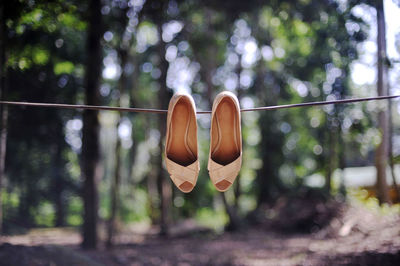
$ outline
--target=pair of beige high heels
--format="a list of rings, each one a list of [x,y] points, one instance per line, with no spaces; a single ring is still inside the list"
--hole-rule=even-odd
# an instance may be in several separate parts
[[[190,95],[178,93],[171,98],[168,109],[167,122],[167,127],[165,151],[165,160],[167,169],[174,184],[183,192],[187,193],[193,190],[196,184],[200,166],[198,155],[197,133],[196,110],[195,104],[193,99]],[[210,148],[208,164],[208,169],[211,180],[218,191],[223,192],[227,190],[233,183],[240,170],[242,161],[242,143],[240,117],[240,106],[237,98],[232,92],[224,91],[217,95],[213,103],[210,136]]]

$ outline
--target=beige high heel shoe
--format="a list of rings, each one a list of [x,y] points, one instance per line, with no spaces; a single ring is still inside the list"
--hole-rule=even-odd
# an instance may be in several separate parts
[[[227,190],[232,185],[240,170],[242,161],[242,147],[240,106],[237,98],[232,92],[224,91],[216,96],[212,109],[212,116],[210,134],[210,150],[208,164],[209,173],[211,180],[218,191],[223,192]]]
[[[167,169],[174,184],[183,192],[187,193],[191,191],[196,184],[198,175],[200,168],[198,157],[196,110],[194,100],[190,95],[178,93],[171,98],[168,109],[167,120],[167,126],[165,152],[165,161]]]

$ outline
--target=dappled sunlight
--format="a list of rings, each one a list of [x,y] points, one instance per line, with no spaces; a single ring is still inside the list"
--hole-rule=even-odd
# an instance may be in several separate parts
[[[400,106],[395,95],[399,93],[400,23],[400,5],[390,0],[374,3],[341,0],[329,1],[228,1],[125,0],[51,1],[3,1],[0,5],[0,40],[0,71],[0,219],[0,264],[28,265],[27,261],[45,265],[227,265],[310,265],[391,264],[399,260],[400,182]],[[177,93],[186,93],[192,96],[197,113],[187,118],[187,108],[179,109],[171,116]],[[222,93],[236,96],[241,110],[227,108],[211,111]],[[172,140],[177,140],[177,150],[192,161],[183,166],[168,154]],[[222,165],[213,164],[216,156]],[[231,161],[234,149],[235,165]]]

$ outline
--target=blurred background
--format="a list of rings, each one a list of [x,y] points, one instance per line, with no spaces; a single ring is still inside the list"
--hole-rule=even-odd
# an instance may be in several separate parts
[[[75,236],[70,244],[89,249],[136,243],[138,236],[151,236],[154,245],[182,234],[182,241],[198,234],[203,244],[210,239],[243,236],[243,230],[256,230],[255,237],[271,232],[300,233],[305,237],[344,237],[364,231],[350,217],[384,217],[399,216],[400,150],[400,105],[398,100],[361,103],[242,113],[243,164],[240,174],[231,189],[225,193],[217,192],[210,181],[207,170],[210,118],[208,114],[198,116],[201,169],[196,187],[190,194],[183,194],[173,186],[163,164],[162,153],[165,134],[166,114],[161,114],[37,108],[1,105],[0,162],[0,229],[3,243],[50,244],[50,240],[34,242],[29,234],[51,228],[56,244],[62,244],[71,236]],[[177,90],[192,94],[199,110],[210,110],[215,95],[224,90],[233,91],[238,97],[242,108],[381,95],[400,94],[400,2],[392,0],[335,0],[267,1],[95,0],[75,1],[14,0],[1,2],[0,58],[1,100],[167,109],[169,99]],[[399,259],[400,244],[391,242],[399,236],[397,219],[397,232],[386,237]],[[159,257],[175,254],[171,265],[181,261],[197,264],[189,256],[182,259],[173,252]],[[227,261],[205,261],[205,264],[235,263],[228,253],[223,253]],[[143,264],[157,264],[161,261],[142,260]],[[10,254],[3,244],[0,256]],[[377,249],[383,246],[376,239]],[[242,245],[251,242],[250,236]]]

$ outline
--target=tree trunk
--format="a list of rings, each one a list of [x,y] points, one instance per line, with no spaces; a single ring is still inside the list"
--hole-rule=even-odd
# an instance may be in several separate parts
[[[0,112],[1,125],[0,136],[0,235],[2,234],[3,230],[3,206],[2,197],[3,185],[3,181],[5,174],[5,164],[6,156],[7,134],[8,113],[8,109],[6,105],[3,105]],[[2,86],[3,92],[5,91]]]
[[[119,191],[121,176],[121,140],[118,134],[118,129],[121,122],[121,116],[122,115],[118,114],[116,129],[117,133],[116,139],[117,138],[115,150],[115,162],[114,177],[111,185],[110,196],[111,201],[110,208],[110,217],[108,223],[108,233],[106,242],[107,246],[112,246],[113,239],[116,228],[116,217],[118,212],[119,206]],[[124,49],[120,49],[119,53],[121,64],[122,73],[119,80],[118,85],[120,93],[119,106],[123,107],[127,107],[124,101],[126,97],[130,97],[126,93],[127,82],[127,78],[124,72],[127,63],[128,55],[128,51]]]
[[[6,148],[7,140],[7,129],[8,113],[8,109],[7,105],[2,105],[0,108],[0,117],[1,121],[0,136],[0,236],[3,231],[3,204],[2,200],[3,182],[5,171]],[[4,13],[4,1],[0,5],[0,95],[0,100],[6,100],[5,75],[6,77],[5,60],[5,37],[6,35]]]
[[[128,61],[129,61],[134,63],[134,71],[130,77],[130,81],[128,81],[128,84],[132,87],[128,88],[129,94],[129,105],[134,107],[138,106],[135,100],[136,99],[135,88],[137,87],[139,74],[137,70],[139,69],[139,67],[138,58],[134,56],[128,56]],[[134,170],[134,164],[136,159],[137,149],[137,138],[135,133],[134,135],[134,129],[135,131],[134,124],[132,128],[131,138],[133,145],[129,152],[129,162],[130,162],[127,176],[131,181],[132,179],[132,174]],[[139,115],[136,113],[131,113],[130,116],[131,121],[132,121]],[[142,127],[145,128],[147,127]]]
[[[342,196],[343,194],[343,197],[346,197],[345,177],[346,159],[346,144],[344,143],[344,139],[342,135],[340,129],[338,135],[339,136],[338,143],[338,162],[341,175],[339,191]],[[339,126],[339,130],[341,127],[341,123]]]
[[[61,138],[55,146],[54,160],[53,171],[55,199],[56,216],[55,223],[55,227],[60,227],[65,225],[65,212],[64,210],[65,206],[63,196],[64,185],[63,178],[63,174],[61,170],[62,166],[62,141],[65,141]]]
[[[257,209],[260,209],[263,205],[273,203],[280,195],[284,191],[284,187],[281,182],[279,175],[279,168],[284,162],[284,157],[282,152],[284,144],[284,136],[277,125],[279,121],[276,120],[276,111],[270,111],[266,112],[260,112],[259,123],[261,134],[261,141],[259,145],[259,152],[263,163],[261,168],[257,172],[256,180],[257,198]],[[259,100],[267,105],[276,105],[279,97],[279,92],[268,86],[266,90],[265,86],[264,77],[268,74],[266,66],[260,62],[257,68],[257,76],[255,83],[256,94]]]
[[[396,200],[395,198],[394,202],[400,202],[400,189],[398,186],[395,172],[394,165],[393,146],[393,126],[392,107],[392,103],[389,99],[389,161],[393,183],[393,187],[396,193]]]
[[[151,221],[152,224],[159,224],[160,222],[159,207],[159,203],[158,199],[160,196],[160,192],[159,194],[157,183],[158,169],[153,168],[151,169],[146,177],[146,184],[148,195],[148,201],[149,217]],[[148,162],[152,165],[157,166],[159,165],[159,159],[154,156],[152,156],[150,161]]]
[[[84,211],[83,238],[82,248],[91,249],[97,247],[98,198],[97,186],[100,178],[100,168],[99,161],[100,157],[99,136],[99,128],[98,111],[86,110],[83,113],[82,156],[82,174],[84,182],[83,189]],[[86,67],[85,79],[85,103],[89,105],[99,105],[100,98],[99,93],[99,88],[101,75],[102,53],[100,41],[102,36],[101,0],[90,0],[88,13],[89,13],[87,47],[88,59]]]
[[[170,181],[166,177],[162,159],[163,151],[163,139],[166,133],[166,117],[163,115],[159,115],[159,119],[158,124],[160,136],[159,145],[159,150],[160,152],[157,161],[158,170],[157,181],[157,185],[160,197],[160,205],[161,210],[160,225],[160,235],[168,235],[169,224],[170,220],[170,212],[172,197],[172,190]],[[165,54],[166,50],[165,44],[162,39],[162,23],[160,22],[158,26],[159,37],[158,52],[160,60],[160,71],[161,69],[160,86],[158,95],[159,109],[168,109],[168,101],[169,97],[166,83],[167,79],[168,63],[165,58]]]
[[[119,207],[119,188],[121,176],[120,170],[121,166],[121,141],[118,135],[118,129],[120,122],[120,116],[118,115],[117,132],[117,138],[115,150],[115,159],[114,178],[113,176],[110,192],[110,198],[111,202],[110,207],[110,216],[108,222],[107,234],[107,238],[106,245],[109,247],[113,245],[114,233],[116,229],[116,217]]]
[[[329,142],[328,149],[328,155],[326,159],[326,168],[327,166],[325,181],[325,190],[328,196],[331,190],[331,184],[332,176],[337,164],[337,138],[338,128],[333,124],[336,122],[332,121],[332,119],[336,119],[335,116],[337,115],[334,115],[329,118],[328,119],[328,136]],[[336,109],[334,113],[337,113]],[[327,115],[328,117],[331,115]]]
[[[260,153],[263,164],[261,168],[258,170],[256,180],[256,186],[258,191],[257,200],[257,208],[258,208],[265,204],[273,203],[275,199],[277,199],[283,190],[283,187],[279,177],[279,168],[283,163],[282,147],[284,144],[283,134],[279,130],[276,125],[277,124],[276,117],[276,111],[272,111],[268,112],[262,112],[259,119],[260,130],[261,132]]]
[[[376,182],[377,193],[380,204],[390,202],[386,177],[386,169],[388,161],[388,117],[387,108],[379,111],[378,118],[378,127],[381,133],[381,142],[376,150],[375,161],[377,172],[377,184]],[[378,96],[388,95],[388,75],[386,51],[385,22],[383,4],[383,0],[378,0],[376,8],[377,12],[377,21],[378,35],[377,39],[378,47],[378,71],[377,88]]]
[[[226,225],[225,230],[233,232],[233,231],[237,231],[241,229],[243,224],[238,214],[237,209],[235,205],[231,206],[227,201],[226,199],[225,192],[221,193],[219,193],[221,196],[224,206],[229,218],[229,223]]]

